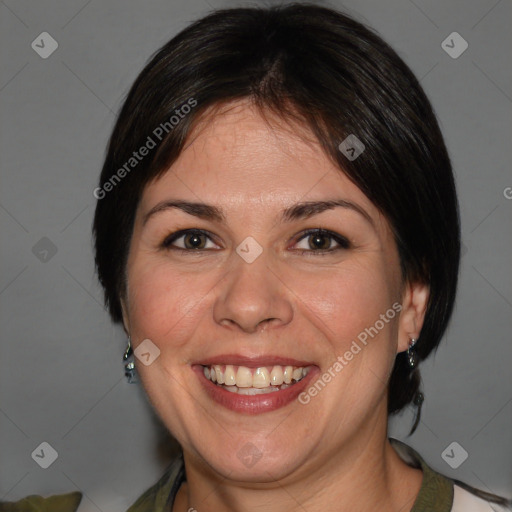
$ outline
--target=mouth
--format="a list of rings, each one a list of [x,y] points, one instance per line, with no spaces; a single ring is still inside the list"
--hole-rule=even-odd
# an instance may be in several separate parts
[[[253,360],[239,357],[226,357],[224,361],[219,360],[204,362],[192,366],[209,398],[228,409],[239,413],[256,414],[273,411],[289,404],[295,400],[319,371],[318,366],[310,363],[281,359],[272,362],[268,359]]]
[[[227,391],[250,396],[275,392],[285,389],[301,381],[311,370],[311,366],[301,367],[297,367],[289,365],[285,366],[277,365],[252,368],[246,366],[224,365],[214,365],[210,366],[202,366],[204,377]]]

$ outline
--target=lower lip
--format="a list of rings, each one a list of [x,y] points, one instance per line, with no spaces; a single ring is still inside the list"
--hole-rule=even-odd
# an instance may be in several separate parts
[[[250,414],[258,414],[273,411],[283,407],[294,401],[298,396],[309,384],[318,371],[317,367],[311,367],[307,375],[298,382],[282,390],[256,395],[242,395],[228,391],[215,384],[204,376],[203,365],[195,365],[191,368],[196,372],[203,387],[211,399],[223,406],[236,412]]]

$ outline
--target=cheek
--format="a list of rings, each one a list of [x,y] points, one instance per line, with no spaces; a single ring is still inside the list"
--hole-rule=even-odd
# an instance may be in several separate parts
[[[355,426],[357,422],[376,409],[386,392],[388,380],[395,360],[399,310],[395,284],[385,271],[385,265],[374,264],[348,264],[327,276],[311,281],[297,276],[297,282],[301,289],[296,294],[301,296],[305,305],[302,310],[315,325],[324,338],[324,358],[321,378],[329,380],[324,394],[323,385],[313,384],[307,391],[311,397],[322,395],[316,403],[314,397],[310,401],[323,410],[330,410],[337,419],[332,434],[348,425]]]
[[[205,314],[204,309],[208,301],[208,293],[214,287],[216,280],[214,275],[197,274],[192,276],[188,273],[181,273],[167,265],[147,261],[135,262],[129,270],[129,290],[128,301],[130,308],[130,324],[139,339],[148,338],[158,345],[171,344],[175,347],[185,344],[191,332],[198,322],[198,317]]]
[[[384,328],[379,320],[391,308],[396,298],[392,284],[381,265],[359,264],[348,264],[323,275],[316,274],[314,278],[310,279],[303,275],[296,275],[294,279],[297,295],[306,306],[305,311],[310,311],[311,321],[315,323],[330,340],[334,350],[338,353],[343,350],[360,334],[378,322],[377,327],[384,332],[389,332],[389,327],[394,325],[394,321],[385,322]]]

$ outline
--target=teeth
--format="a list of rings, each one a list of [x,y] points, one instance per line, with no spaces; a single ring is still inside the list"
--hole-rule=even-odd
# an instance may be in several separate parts
[[[292,375],[292,379],[297,381],[301,379],[302,377],[302,368],[298,368],[294,370],[293,369]]]
[[[266,388],[270,386],[270,375],[267,369],[265,367],[261,368],[257,368],[253,375],[252,382],[253,387],[261,389]]]
[[[217,383],[220,384],[224,384],[224,375],[222,371],[221,370],[220,366],[216,365],[214,367],[216,378]]]
[[[238,369],[236,376],[236,386],[240,388],[247,388],[253,386],[253,378],[252,373],[250,369],[246,367],[240,366]]]
[[[222,365],[214,365],[210,367],[203,367],[203,371],[206,378],[232,392],[248,395],[267,393],[284,389],[290,385],[293,381],[297,382],[303,378],[308,374],[310,367],[303,367],[283,366],[277,365],[270,367],[249,368],[244,366]]]
[[[271,383],[273,386],[277,386],[282,385],[284,381],[282,368],[279,366],[274,366],[271,371],[270,378]]]
[[[227,365],[225,369],[224,375],[224,379],[226,386],[232,386],[236,385],[236,374],[232,365]]]
[[[238,394],[245,395],[252,395],[265,394],[273,392],[279,391],[279,389],[275,387],[268,387],[259,389],[254,387],[252,388],[242,388],[238,389]]]
[[[228,391],[239,394],[244,395],[252,395],[265,394],[279,391],[286,388],[291,386],[284,384],[278,388],[279,387],[269,386],[270,387],[260,389],[252,387],[250,388],[239,388],[236,386],[221,386]]]

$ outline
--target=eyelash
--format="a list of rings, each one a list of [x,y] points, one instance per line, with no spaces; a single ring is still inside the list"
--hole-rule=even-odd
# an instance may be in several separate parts
[[[315,235],[320,236],[327,237],[334,241],[338,244],[338,247],[327,249],[314,250],[310,249],[307,250],[301,249],[297,250],[301,254],[310,253],[314,253],[317,255],[324,255],[342,250],[346,250],[351,248],[351,244],[348,239],[334,232],[325,229],[319,228],[313,228],[303,232],[300,237],[297,241],[297,243],[311,236]]]
[[[336,242],[339,246],[333,248],[316,250],[310,249],[300,249],[296,251],[302,255],[306,254],[325,255],[338,251],[351,248],[350,242],[344,237],[331,231],[319,228],[313,228],[305,231],[301,234],[296,243],[314,235],[327,237]],[[184,236],[192,234],[199,235],[204,235],[214,242],[214,236],[207,231],[199,229],[187,229],[178,231],[167,236],[161,244],[162,249],[178,251],[189,254],[211,250],[213,249],[190,249],[173,246],[172,244]]]

